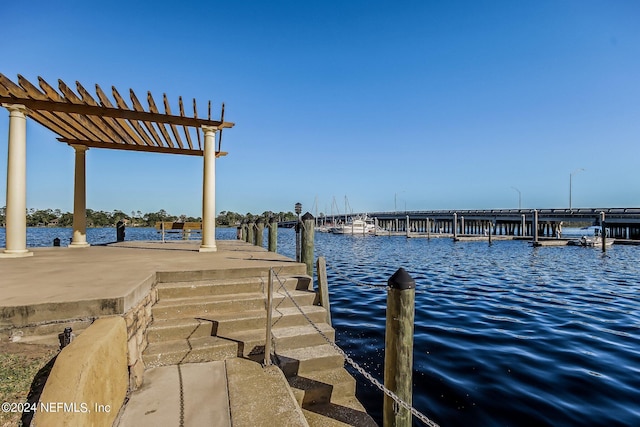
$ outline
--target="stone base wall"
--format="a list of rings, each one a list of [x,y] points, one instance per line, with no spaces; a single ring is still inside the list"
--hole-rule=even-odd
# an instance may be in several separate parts
[[[30,426],[36,427],[57,426],[84,426],[111,427],[124,401],[128,389],[126,334],[125,323],[119,315],[98,319],[69,345],[63,349],[57,357],[38,403],[38,408]]]
[[[144,370],[145,368],[142,355],[148,344],[146,331],[152,320],[152,314],[151,309],[158,299],[158,291],[154,285],[149,291],[140,301],[124,314],[124,319],[126,323],[130,390],[135,390],[142,385]]]

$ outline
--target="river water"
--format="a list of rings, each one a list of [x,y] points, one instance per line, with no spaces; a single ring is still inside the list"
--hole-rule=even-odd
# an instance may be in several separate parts
[[[378,380],[383,380],[386,289],[363,286],[383,284],[401,266],[416,280],[416,297],[414,341],[414,407],[442,426],[509,426],[532,425],[577,426],[639,426],[640,419],[640,246],[614,246],[604,254],[599,249],[576,247],[533,247],[523,241],[454,242],[450,239],[437,239],[336,235],[317,233],[315,237],[316,254],[327,258],[333,324],[337,331],[337,343]],[[383,394],[352,369],[358,381],[359,397],[373,416],[380,422]],[[29,228],[28,246],[50,246],[54,236],[68,242],[71,229]],[[293,230],[279,229],[278,252],[291,257],[295,254]],[[89,243],[103,243],[115,240],[115,229],[88,229]],[[158,239],[154,229],[127,228],[127,240]],[[235,239],[235,229],[217,229],[217,238]],[[0,229],[0,247],[4,247],[4,229]]]

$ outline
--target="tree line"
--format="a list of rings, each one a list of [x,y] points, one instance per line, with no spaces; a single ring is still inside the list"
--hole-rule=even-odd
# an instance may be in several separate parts
[[[157,212],[145,213],[138,211],[133,211],[129,214],[120,210],[106,211],[86,209],[87,227],[104,227],[115,226],[118,221],[124,221],[128,226],[139,227],[154,227],[156,222],[201,222],[201,217],[195,217],[184,215],[172,215],[162,209]],[[73,213],[63,212],[59,209],[53,209],[37,210],[32,208],[26,211],[27,226],[32,227],[44,226],[57,227],[71,227],[73,223]],[[291,212],[283,212],[275,213],[271,211],[266,211],[261,214],[241,214],[229,211],[222,211],[216,218],[216,226],[235,226],[245,220],[254,221],[260,218],[266,221],[275,216],[279,221],[288,221],[296,219],[296,215]],[[4,226],[6,219],[6,207],[1,207],[0,212],[0,224]]]

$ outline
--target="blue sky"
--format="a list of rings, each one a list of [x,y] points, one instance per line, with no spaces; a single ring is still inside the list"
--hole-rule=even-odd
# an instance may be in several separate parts
[[[59,78],[72,86],[76,80],[88,88],[115,86],[122,94],[132,87],[141,99],[149,89],[157,100],[166,92],[175,107],[179,96],[197,99],[203,117],[207,100],[226,103],[225,118],[237,125],[224,133],[223,149],[230,155],[217,161],[217,209],[240,212],[289,211],[298,200],[309,211],[317,198],[319,211],[330,213],[333,198],[343,213],[345,195],[353,211],[440,209],[517,208],[520,189],[523,208],[569,207],[569,173],[584,168],[573,176],[573,207],[640,207],[640,181],[636,173],[640,150],[640,1],[277,1],[91,2],[57,1],[1,2],[0,72],[15,81],[18,73],[35,82],[40,75],[54,86]],[[201,215],[202,158],[93,149],[87,153],[87,205],[93,209],[149,212],[164,209],[174,214]],[[55,140],[55,135],[31,120],[28,124],[28,207],[73,210],[73,149]],[[0,111],[0,206],[5,204],[8,111]]]

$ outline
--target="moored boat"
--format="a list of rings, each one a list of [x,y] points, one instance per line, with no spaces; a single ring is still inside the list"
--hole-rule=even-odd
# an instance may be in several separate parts
[[[336,234],[374,234],[375,228],[374,220],[365,216],[363,217],[359,217],[353,218],[349,221],[331,228],[329,232]]]

